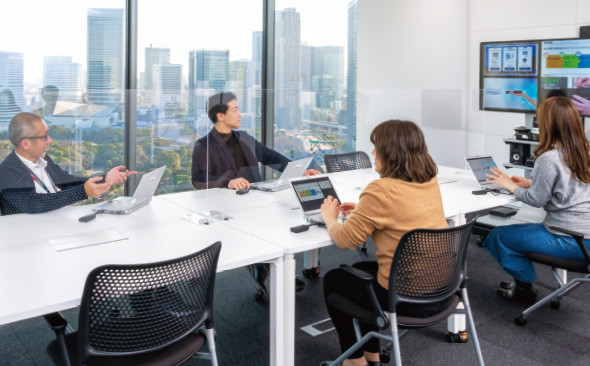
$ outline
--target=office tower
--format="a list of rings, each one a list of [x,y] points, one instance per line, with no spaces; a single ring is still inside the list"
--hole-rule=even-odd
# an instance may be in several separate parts
[[[311,91],[312,83],[312,79],[314,75],[314,65],[315,47],[306,45],[301,45],[300,69],[301,87],[301,92],[307,92]]]
[[[287,8],[276,13],[275,36],[275,123],[278,128],[288,129],[301,128],[301,113],[299,103],[299,98],[300,88],[299,84],[300,78],[300,54],[301,50],[300,29],[300,14],[293,8]]]
[[[248,71],[247,88],[250,88],[256,85],[261,85],[262,81],[262,60],[263,56],[262,51],[262,46],[263,36],[262,31],[256,31],[252,33],[252,59],[249,66]]]
[[[190,117],[197,117],[202,114],[206,114],[206,98],[199,97],[200,94],[198,90],[207,89],[211,89],[213,93],[224,92],[229,79],[229,50],[194,50],[189,52],[189,73],[188,90],[189,96],[188,100]]]
[[[230,80],[228,90],[234,92],[240,105],[240,110],[244,113],[251,111],[248,105],[248,99],[247,95],[248,89],[247,81],[248,77],[248,64],[251,63],[247,60],[239,60],[237,61],[232,61],[230,64]]]
[[[178,114],[181,106],[182,80],[182,70],[183,66],[180,64],[162,64],[164,65],[154,66],[154,72],[153,87],[156,91],[159,108],[165,111],[165,116],[170,117]]]
[[[23,53],[5,52],[0,51],[0,131],[5,131],[11,118],[24,107],[24,97],[23,90],[24,86],[23,65]]]
[[[154,72],[158,70],[161,65],[168,64],[170,63],[170,48],[155,48],[151,47],[145,49],[145,58],[144,91],[144,104],[150,105],[158,100],[153,97],[156,92],[153,86],[154,82],[153,77]]]
[[[343,47],[335,46],[325,46],[321,47],[315,47],[314,70],[314,76],[322,79],[321,84],[324,85],[323,88],[328,88],[328,94],[322,93],[318,90],[314,90],[317,94],[319,108],[331,108],[331,104],[342,97],[344,88],[344,51]]]
[[[357,0],[354,0],[349,3],[348,14],[348,54],[346,94],[346,111],[345,115],[346,131],[347,138],[346,143],[346,149],[352,151],[356,150],[356,72],[357,50]]]
[[[94,9],[90,8],[88,12],[87,31],[88,36],[87,61],[87,78],[88,102],[104,105],[123,102],[124,88],[124,9]]]
[[[73,63],[70,56],[44,56],[43,82],[43,86],[53,85],[59,90],[59,96],[58,100],[63,101],[79,102],[82,95],[82,80],[81,65],[78,63]]]

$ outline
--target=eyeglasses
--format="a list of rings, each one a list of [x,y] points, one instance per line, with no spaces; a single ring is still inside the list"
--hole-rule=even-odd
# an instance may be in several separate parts
[[[29,140],[38,139],[44,139],[46,142],[49,137],[49,133],[46,134],[41,136],[27,137],[25,137],[21,138],[19,142],[25,139],[31,139]]]

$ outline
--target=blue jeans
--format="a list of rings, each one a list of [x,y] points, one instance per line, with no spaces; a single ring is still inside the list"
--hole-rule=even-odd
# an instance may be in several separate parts
[[[579,246],[573,237],[557,235],[553,234],[546,230],[543,224],[520,224],[518,225],[500,226],[491,231],[483,244],[502,267],[507,272],[516,279],[523,282],[531,283],[536,280],[536,275],[532,261],[525,257],[526,253],[539,253],[565,259],[580,260],[584,259],[583,254]],[[590,246],[590,240],[583,240],[589,248]]]

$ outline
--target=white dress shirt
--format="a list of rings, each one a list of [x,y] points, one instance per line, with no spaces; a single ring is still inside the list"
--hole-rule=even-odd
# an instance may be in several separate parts
[[[46,170],[47,165],[47,161],[41,157],[37,159],[36,163],[34,163],[16,153],[16,154],[25,165],[29,169],[42,181],[50,192],[47,192],[39,183],[35,182],[36,193],[43,193],[41,194],[50,193],[55,193],[60,190],[53,182],[48,174]]]

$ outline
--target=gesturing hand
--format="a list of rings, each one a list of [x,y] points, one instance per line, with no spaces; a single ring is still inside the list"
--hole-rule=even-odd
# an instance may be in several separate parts
[[[97,181],[102,180],[102,177],[98,176],[99,177],[92,177],[87,180],[84,185],[84,189],[87,196],[90,197],[98,198],[104,194],[104,193],[108,192],[112,185],[106,182],[102,183],[97,183]]]
[[[112,168],[105,176],[105,183],[109,183],[111,185],[118,185],[126,181],[130,175],[137,174],[137,171],[129,171],[122,165]]]
[[[321,206],[321,213],[325,223],[329,226],[332,223],[336,221],[340,211],[338,202],[333,196],[327,196],[324,202]]]
[[[518,186],[510,177],[498,168],[490,168],[491,174],[486,174],[487,178],[487,182],[494,183],[513,192]]]
[[[340,212],[345,216],[349,215],[352,211],[356,208],[357,204],[352,202],[345,202],[340,205]]]

